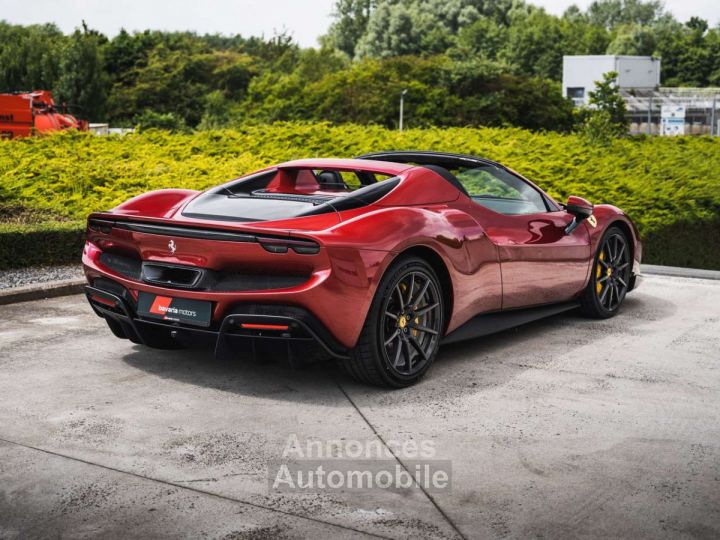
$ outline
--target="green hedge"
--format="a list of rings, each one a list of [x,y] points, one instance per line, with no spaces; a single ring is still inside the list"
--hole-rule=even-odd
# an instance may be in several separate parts
[[[0,224],[0,269],[16,268],[34,266],[80,263],[84,241],[85,226],[83,222],[45,222],[25,225],[13,224]]]
[[[650,264],[720,270],[720,218],[713,220],[704,220],[693,223],[681,221],[652,231],[643,236],[644,252],[643,262]]]
[[[45,265],[79,263],[84,242],[85,222],[75,222],[61,223],[54,222],[29,225],[14,225],[0,224],[0,270]],[[652,233],[643,238],[645,254],[644,262],[648,263],[672,266],[720,269],[720,220],[707,223],[679,223]]]
[[[41,215],[54,215],[76,221],[83,220],[90,211],[108,209],[131,197],[152,189],[172,187],[203,189],[261,167],[289,159],[305,157],[349,157],[374,150],[393,149],[429,149],[460,152],[492,158],[528,176],[561,202],[570,194],[582,196],[595,203],[612,203],[622,208],[636,221],[645,242],[645,262],[720,269],[720,138],[698,137],[642,137],[618,139],[607,145],[593,144],[581,136],[534,132],[513,128],[426,128],[400,132],[376,126],[282,123],[247,126],[239,130],[204,131],[180,134],[152,131],[120,137],[100,137],[79,133],[61,133],[53,136],[0,142],[0,203],[37,210]],[[3,260],[16,257],[3,254]]]

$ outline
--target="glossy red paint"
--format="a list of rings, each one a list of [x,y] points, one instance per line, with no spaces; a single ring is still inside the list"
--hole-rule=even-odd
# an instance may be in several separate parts
[[[588,210],[588,211],[592,211],[593,207],[592,203],[581,197],[575,196],[569,196],[567,203],[568,206],[573,206]]]
[[[145,193],[128,200],[113,209],[111,213],[120,215],[165,218],[170,218],[188,201],[201,192],[193,190],[169,189],[163,189]]]
[[[594,206],[595,227],[585,221],[569,235],[564,232],[573,217],[562,209],[527,215],[504,215],[480,205],[437,173],[426,167],[380,161],[311,159],[284,163],[263,171],[277,171],[266,189],[271,193],[324,193],[324,189],[299,170],[361,171],[399,177],[397,186],[378,200],[362,207],[319,214],[256,222],[227,221],[187,217],[181,212],[201,194],[188,190],[163,190],[140,195],[108,212],[93,213],[89,219],[201,228],[205,230],[241,233],[312,241],[320,246],[317,253],[270,253],[259,242],[239,242],[192,238],[130,230],[115,225],[107,232],[89,229],[82,260],[89,283],[102,276],[121,284],[136,298],[139,291],[174,297],[213,301],[213,322],[217,324],[239,304],[271,304],[302,307],[315,316],[343,347],[354,347],[380,280],[392,261],[408,250],[429,259],[448,282],[444,292],[449,308],[446,319],[446,333],[455,329],[477,314],[564,301],[578,297],[588,282],[591,264],[603,232],[614,223],[626,228],[633,247],[634,262],[638,274],[642,247],[635,226],[621,210],[609,205]],[[118,273],[99,260],[103,252],[125,256],[137,261],[152,261],[219,271],[275,276],[304,275],[303,283],[276,289],[229,291],[189,290],[156,286]],[[232,186],[238,180],[222,185]]]

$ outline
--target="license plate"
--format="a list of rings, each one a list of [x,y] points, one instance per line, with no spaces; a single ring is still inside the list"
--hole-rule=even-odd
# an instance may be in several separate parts
[[[152,294],[140,291],[138,301],[138,314],[142,316],[152,318],[206,327],[210,325],[212,303],[208,301],[204,301],[181,298],[176,298]]]

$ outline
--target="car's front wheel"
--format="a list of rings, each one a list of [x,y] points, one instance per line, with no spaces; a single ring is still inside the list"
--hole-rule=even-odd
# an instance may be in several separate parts
[[[425,375],[436,356],[444,327],[444,316],[442,290],[437,276],[431,266],[418,257],[402,257],[391,265],[379,284],[357,344],[349,359],[344,361],[344,369],[356,379],[365,383],[388,387],[404,387],[415,383]]]
[[[610,226],[602,238],[595,257],[591,276],[587,287],[581,299],[581,307],[584,314],[597,318],[608,318],[614,316],[618,311],[628,291],[631,274],[631,251],[628,238],[622,230],[615,226]]]

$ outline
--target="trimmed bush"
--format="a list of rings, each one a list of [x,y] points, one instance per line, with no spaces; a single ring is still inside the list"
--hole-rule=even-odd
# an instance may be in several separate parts
[[[720,139],[707,137],[651,138],[645,137],[617,139],[603,145],[593,143],[583,136],[532,132],[514,128],[432,128],[395,131],[376,126],[280,123],[248,126],[241,129],[172,134],[155,130],[121,137],[97,137],[81,133],[62,133],[52,136],[0,142],[0,204],[18,205],[74,220],[83,220],[90,211],[108,209],[147,190],[171,187],[203,189],[275,162],[304,157],[350,157],[371,151],[393,149],[445,150],[482,156],[499,161],[535,181],[561,202],[570,194],[582,196],[595,203],[609,202],[623,208],[637,223],[645,243],[645,262],[720,269],[720,235],[716,226],[720,217]]]
[[[21,267],[80,263],[84,241],[85,226],[84,222],[46,222],[40,223],[20,225],[16,224],[0,224],[0,270]]]

